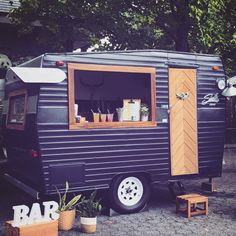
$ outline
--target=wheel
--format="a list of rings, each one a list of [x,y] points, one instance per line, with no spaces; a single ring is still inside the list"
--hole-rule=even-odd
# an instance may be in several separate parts
[[[119,213],[132,213],[140,211],[145,205],[147,202],[149,198],[150,194],[150,185],[146,178],[144,176],[140,175],[120,175],[115,178],[112,182],[109,192],[109,196],[111,200],[111,207],[116,211]]]

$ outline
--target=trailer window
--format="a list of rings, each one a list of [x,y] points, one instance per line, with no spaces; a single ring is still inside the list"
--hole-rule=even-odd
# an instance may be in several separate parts
[[[106,65],[81,64],[68,64],[68,86],[69,108],[69,121],[70,129],[87,128],[119,128],[128,127],[132,128],[151,127],[156,125],[156,97],[155,68],[145,67],[114,66]],[[141,112],[144,105],[148,108],[148,113],[145,121]]]
[[[9,103],[7,121],[7,128],[14,129],[18,129],[23,130],[24,128],[25,122],[26,108],[27,94],[27,90],[18,90],[20,91],[16,91],[9,93],[9,100],[8,98]]]

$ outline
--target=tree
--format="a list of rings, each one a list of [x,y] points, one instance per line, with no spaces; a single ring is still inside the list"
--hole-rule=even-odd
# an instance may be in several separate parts
[[[194,22],[190,14],[190,5],[188,0],[151,0],[147,1],[143,0],[129,1],[122,1],[108,0],[102,3],[106,5],[103,11],[105,20],[109,19],[109,24],[106,24],[104,30],[103,28],[104,35],[109,37],[112,45],[119,49],[134,48],[154,48],[173,49],[181,51],[189,51],[188,35]]]
[[[192,13],[196,23],[195,31],[192,35],[191,41],[192,45],[192,50],[197,52],[218,54],[222,55],[222,57],[226,70],[227,74],[231,74],[236,72],[236,10],[236,6],[233,0],[213,0],[209,1],[205,0],[202,0],[198,2],[198,4],[192,7]]]
[[[37,31],[37,39],[40,44],[47,45],[48,51],[72,51],[75,47],[75,42],[77,42],[77,46],[85,50],[91,45],[99,44],[99,50],[114,50],[137,49],[154,48],[207,53],[218,53],[222,55],[224,62],[227,67],[227,73],[232,73],[236,71],[235,64],[236,39],[235,26],[236,13],[234,0],[128,0],[48,0],[21,0],[21,7],[14,10],[10,16],[14,23],[20,27],[22,33],[31,33]],[[98,43],[101,38],[108,38],[109,42],[104,44]]]
[[[236,18],[236,5],[233,0],[151,0],[147,1],[143,0],[124,1],[107,0],[102,3],[105,5],[101,19],[105,19],[108,24],[104,23],[104,27],[102,31],[103,37],[107,36],[110,40],[110,45],[105,45],[107,49],[126,49],[149,48],[153,48],[170,49],[180,51],[187,51],[218,54],[222,55],[223,61],[226,66],[227,73],[230,74],[236,71],[236,58],[235,54],[236,42],[235,24]]]
[[[84,0],[75,1],[59,0],[20,0],[21,6],[13,11],[9,16],[13,23],[17,25],[21,34],[36,33],[37,37],[36,38],[39,44],[44,45],[51,51],[72,51],[74,48],[74,43],[76,40],[81,48],[86,49],[90,46],[90,41],[93,37],[92,30],[96,29],[94,25],[93,2],[91,4]]]
[[[170,0],[168,1],[162,0],[158,1],[152,1],[153,7],[149,4],[149,9],[153,9],[151,13],[154,19],[156,28],[159,28],[174,41],[175,50],[180,51],[190,51],[188,37],[194,23],[194,22],[190,14],[191,7],[189,0]]]

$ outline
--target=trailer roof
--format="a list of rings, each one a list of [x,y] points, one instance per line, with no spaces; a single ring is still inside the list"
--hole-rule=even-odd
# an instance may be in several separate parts
[[[45,67],[44,61],[47,60],[47,67],[55,67],[55,64],[52,64],[52,61],[59,60],[58,57],[62,57],[65,61],[73,61],[77,58],[83,59],[83,57],[88,58],[92,58],[101,60],[103,56],[106,59],[109,59],[106,57],[115,56],[133,56],[141,58],[146,57],[152,59],[157,58],[167,58],[169,62],[168,63],[172,62],[171,59],[176,58],[184,59],[186,54],[189,60],[190,58],[196,61],[199,56],[203,60],[208,61],[210,57],[219,59],[221,55],[195,53],[189,52],[171,51],[167,50],[151,49],[140,50],[136,50],[125,50],[109,51],[87,52],[71,52],[49,53],[45,53],[33,59],[18,65],[18,67]]]
[[[220,55],[211,54],[207,54],[191,52],[173,51],[171,50],[151,49],[138,49],[136,50],[118,50],[104,51],[86,52],[70,52],[52,53],[46,53],[43,55],[76,55],[93,54],[112,54],[127,53],[144,52],[152,52],[169,53],[179,54],[194,55],[210,56],[217,57]]]

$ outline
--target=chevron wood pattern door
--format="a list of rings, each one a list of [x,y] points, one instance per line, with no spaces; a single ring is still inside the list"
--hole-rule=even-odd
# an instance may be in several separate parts
[[[196,174],[198,173],[198,159],[197,136],[197,114],[196,81],[196,69],[182,69],[170,68],[169,71],[169,94],[170,116],[170,140],[171,162],[171,176],[181,175]]]

